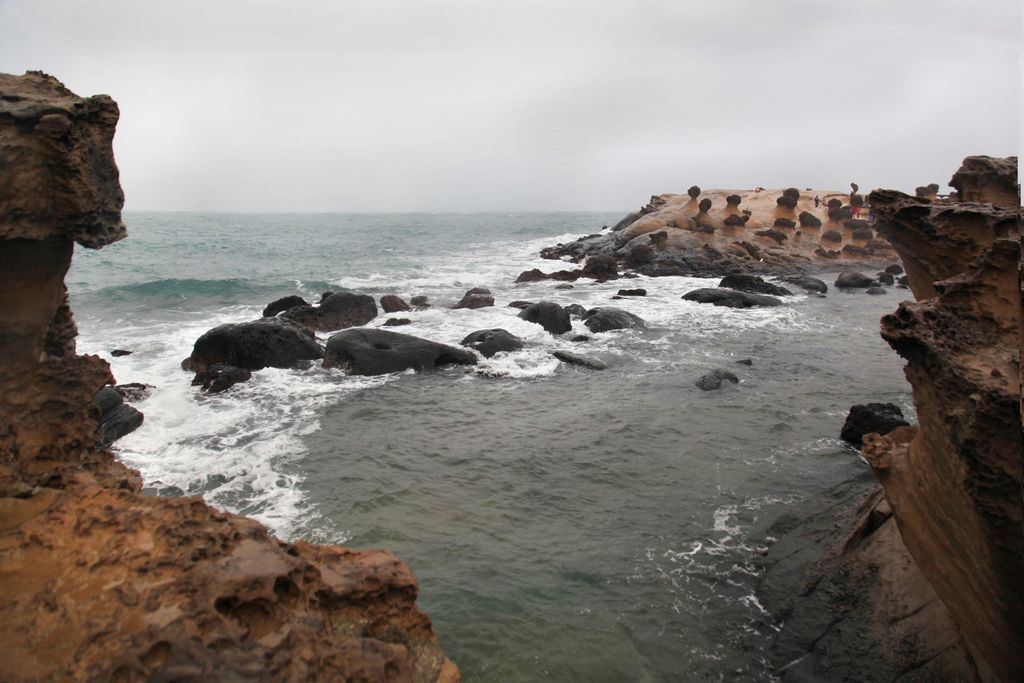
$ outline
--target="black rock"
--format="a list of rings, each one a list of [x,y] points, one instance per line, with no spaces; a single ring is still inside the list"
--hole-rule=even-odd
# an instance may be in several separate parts
[[[291,295],[276,300],[267,305],[261,314],[265,318],[276,317],[279,313],[298,306],[309,306],[310,304],[302,297],[295,295]]]
[[[523,300],[517,300],[509,303],[507,306],[512,308],[523,309],[529,306],[532,302],[527,301]]]
[[[619,289],[617,293],[620,296],[637,296],[639,297],[646,296],[647,292],[646,289],[640,288],[634,289]]]
[[[598,359],[585,356],[566,351],[559,350],[553,352],[552,355],[563,362],[595,370],[604,370],[608,367],[605,362]]]
[[[323,303],[326,299],[333,295],[335,293],[332,291],[326,291],[321,294],[321,297],[319,303]]]
[[[581,318],[586,314],[587,310],[582,306],[578,304],[571,304],[564,307],[565,312],[566,312],[571,316],[569,317]]]
[[[881,295],[886,293],[885,289],[879,286],[873,286],[866,289],[865,292],[870,295]]]
[[[411,307],[401,298],[395,295],[386,295],[381,297],[380,302],[381,309],[385,313],[405,312],[411,310]]]
[[[905,288],[909,288],[909,277],[904,275],[898,278],[897,283],[899,287]]]
[[[574,289],[574,285],[567,283],[562,283],[555,286],[554,289],[559,290],[565,290]]]
[[[133,354],[133,352],[129,350],[119,349],[115,349],[110,352],[110,356],[117,357],[121,357]]]
[[[876,284],[874,280],[868,276],[856,271],[843,271],[837,278],[834,285],[838,288],[869,288]]]
[[[192,382],[193,386],[199,386],[208,393],[221,393],[235,384],[250,380],[252,375],[250,370],[227,365],[215,364],[199,370]]]
[[[890,286],[895,284],[895,278],[893,274],[888,272],[884,271],[877,273],[876,279],[879,283]]]
[[[712,202],[709,198],[705,198],[699,202],[698,207],[699,212],[703,213],[707,213],[712,207]]]
[[[821,220],[809,212],[804,211],[799,214],[798,219],[801,227],[808,228],[820,228],[822,224]]]
[[[836,230],[828,230],[821,234],[821,239],[826,241],[833,242],[841,242],[843,239],[842,233]]]
[[[494,304],[494,299],[489,290],[484,288],[475,288],[466,292],[463,297],[453,308],[458,309],[476,309],[493,306]]]
[[[741,199],[740,195],[735,194],[731,194],[726,197],[726,202],[727,206],[731,206],[736,207],[741,203]]]
[[[885,272],[895,275],[899,275],[903,273],[903,268],[898,264],[892,264],[885,268]]]
[[[734,383],[738,383],[738,378],[732,373],[723,369],[715,369],[701,376],[695,383],[697,387],[704,391],[714,390],[720,388],[723,382],[728,381]]]
[[[734,214],[724,218],[723,225],[736,227],[745,225],[750,218],[750,215]]]
[[[820,280],[809,276],[795,276],[793,277],[785,277],[781,279],[785,282],[796,285],[807,291],[817,292],[822,294],[827,293],[828,289],[827,284]]]
[[[874,237],[874,233],[870,228],[864,227],[852,228],[851,237],[857,240],[866,241],[870,240]]]
[[[694,185],[690,187],[687,191],[687,193],[692,199],[696,199],[702,192],[699,186]]]
[[[779,296],[785,296],[792,295],[791,291],[783,287],[767,282],[761,277],[753,275],[743,274],[731,274],[722,278],[717,287],[733,289],[746,292],[765,294]]]
[[[142,400],[148,397],[155,388],[154,386],[142,383],[126,383],[114,385],[114,388],[123,398],[126,401],[132,402]]]
[[[482,355],[489,358],[500,352],[507,352],[522,349],[524,345],[523,340],[504,329],[496,328],[472,332],[463,339],[460,344],[478,351]]]
[[[221,325],[210,330],[196,340],[191,354],[182,367],[197,371],[212,365],[224,365],[253,370],[258,370],[267,367],[287,368],[294,367],[301,361],[323,358],[323,351],[309,331],[282,318],[271,318],[253,322]]]
[[[375,318],[378,312],[375,300],[370,295],[342,292],[330,294],[317,306],[297,306],[284,311],[279,317],[293,321],[313,331],[328,331],[363,325]]]
[[[420,295],[411,297],[410,303],[413,307],[420,308],[425,308],[430,307],[427,297],[423,295]]]
[[[741,359],[736,361],[737,364],[740,364],[748,366],[752,366],[753,362],[751,358],[747,358],[745,359]]]
[[[519,283],[527,283],[541,281],[548,278],[547,274],[536,268],[530,270],[521,272],[514,282]]]
[[[583,317],[584,323],[592,332],[597,333],[620,329],[645,328],[647,324],[640,317],[618,308],[612,307],[597,307],[587,311]]]
[[[773,228],[771,229],[762,230],[754,232],[756,236],[765,237],[771,239],[780,244],[788,239],[788,236],[784,233]]]
[[[863,436],[869,433],[887,434],[898,427],[905,426],[909,424],[904,418],[901,410],[896,405],[889,403],[868,403],[870,404],[852,406],[843,426],[840,435],[841,439],[859,448],[862,444]]]
[[[562,334],[571,330],[571,323],[569,315],[559,304],[547,301],[541,301],[528,306],[521,311],[518,317],[529,322],[539,324],[547,331],[552,334]]]
[[[617,279],[618,275],[618,262],[614,256],[606,255],[593,256],[588,257],[582,270],[582,275],[599,280]]]
[[[403,326],[411,324],[413,320],[406,318],[389,318],[383,323],[383,327],[388,327]]]
[[[381,329],[356,328],[344,330],[331,336],[327,343],[324,356],[324,368],[341,368],[353,375],[376,375],[413,369],[420,371],[431,370],[444,365],[453,364],[473,365],[477,363],[476,355],[467,350]]]
[[[113,386],[106,386],[99,390],[94,397],[94,402],[98,415],[98,421],[99,441],[101,446],[108,446],[118,439],[138,428],[142,423],[144,418],[143,414],[135,408],[125,404],[122,396]]]
[[[785,218],[779,217],[781,218],[776,218],[773,224],[773,227],[778,228],[784,228],[791,229],[796,227],[796,222],[792,220]]]
[[[682,299],[702,303],[708,303],[718,306],[737,308],[746,308],[760,306],[781,306],[783,302],[774,297],[722,288],[702,288],[689,292],[681,297]]]

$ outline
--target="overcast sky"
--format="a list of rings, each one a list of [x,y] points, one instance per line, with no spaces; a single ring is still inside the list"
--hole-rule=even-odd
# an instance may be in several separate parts
[[[853,179],[863,188],[945,184],[964,155],[1018,153],[1021,19],[1018,0],[845,0],[730,0],[564,1],[298,0],[271,2],[259,0],[0,0],[0,72],[40,69],[55,75],[79,95],[111,94],[122,108],[115,146],[129,209],[274,211],[625,210],[641,205],[652,194],[702,187],[805,186],[844,189]]]

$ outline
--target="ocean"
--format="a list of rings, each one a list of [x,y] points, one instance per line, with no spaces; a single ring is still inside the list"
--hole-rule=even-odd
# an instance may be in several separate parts
[[[125,212],[130,238],[97,252],[78,248],[67,280],[79,332],[78,350],[108,359],[119,382],[144,382],[156,388],[136,406],[146,414],[143,427],[114,444],[118,457],[142,472],[147,491],[168,495],[200,495],[218,508],[253,516],[284,538],[393,549],[421,582],[419,606],[430,614],[443,647],[470,682],[772,680],[766,654],[777,625],[756,600],[757,559],[772,542],[766,530],[781,513],[867,467],[837,436],[852,403],[891,402],[914,414],[900,360],[878,336],[878,319],[909,294],[893,287],[881,297],[830,290],[825,298],[799,293],[780,308],[736,310],[682,301],[682,294],[717,281],[688,277],[642,278],[556,289],[557,282],[513,284],[520,271],[563,267],[538,257],[539,248],[601,230],[622,215],[583,213],[375,214],[241,214]],[[314,303],[325,290],[429,297],[432,308],[398,315],[414,322],[396,331],[454,345],[471,331],[501,326],[528,342],[522,351],[435,373],[356,377],[318,367],[254,372],[253,379],[218,395],[202,395],[180,365],[197,337],[216,324],[257,319],[267,302],[295,293]],[[649,329],[608,332],[577,344],[519,319],[509,301],[542,299],[585,306],[616,305],[645,318]],[[710,392],[699,391],[694,380],[716,366],[732,370],[741,381]],[[493,309],[449,309],[472,287],[489,287],[497,302]],[[549,355],[560,348],[607,361],[605,372],[564,365]],[[649,296],[610,301],[621,287],[645,287]]]

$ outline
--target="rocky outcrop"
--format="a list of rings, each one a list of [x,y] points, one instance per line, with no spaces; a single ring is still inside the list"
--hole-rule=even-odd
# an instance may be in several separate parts
[[[262,316],[266,318],[275,316],[284,311],[300,306],[307,306],[311,305],[306,300],[299,296],[295,295],[290,295],[276,300],[267,305],[262,312]]]
[[[871,433],[886,435],[896,428],[909,425],[898,406],[890,403],[870,403],[855,405],[851,407],[840,433],[840,439],[860,449],[864,435]]]
[[[378,312],[375,300],[370,295],[343,292],[341,293],[327,293],[318,306],[300,306],[292,307],[280,314],[280,318],[292,321],[314,332],[330,331],[364,325],[376,317]]]
[[[585,325],[592,332],[597,333],[623,329],[645,329],[646,323],[642,318],[626,311],[615,307],[597,307],[587,311],[582,317]]]
[[[780,300],[771,296],[757,294],[722,288],[700,288],[689,292],[682,296],[683,300],[692,301],[700,303],[708,303],[718,306],[734,308],[746,308],[764,306],[770,307],[783,305]]]
[[[718,287],[732,289],[751,293],[764,294],[776,296],[787,296],[792,295],[792,292],[785,288],[765,281],[764,279],[758,276],[739,274],[733,274],[725,277],[719,282]]]
[[[956,189],[961,202],[982,202],[1010,208],[1020,207],[1020,189],[1018,183],[1017,170],[1018,164],[1017,157],[997,158],[986,156],[971,156],[964,159],[960,168],[953,176],[949,184]]]
[[[220,325],[203,334],[196,340],[191,355],[182,363],[185,369],[199,371],[211,365],[232,366],[249,370],[259,370],[267,367],[284,368],[294,367],[302,361],[323,358],[323,351],[311,333],[303,327],[282,318],[265,319],[252,322]]]
[[[494,305],[494,299],[489,290],[485,288],[474,288],[467,291],[459,302],[454,305],[454,309],[477,309],[486,307],[490,307]]]
[[[509,352],[524,348],[524,343],[522,339],[501,328],[474,331],[461,340],[460,345],[474,349],[487,359],[501,352]]]
[[[569,331],[572,326],[569,313],[555,302],[541,301],[529,305],[520,312],[518,317],[524,320],[541,325],[548,333],[555,335],[562,334]]]
[[[908,362],[904,372],[912,385],[919,426],[910,439],[866,435],[863,452],[882,485],[906,547],[952,615],[977,659],[1004,682],[1024,678],[1024,589],[1024,515],[1020,394],[1020,346],[1021,332],[1019,198],[1005,192],[1016,183],[1015,158],[984,164],[984,173],[977,170],[977,157],[970,157],[956,179],[963,194],[993,197],[1010,204],[1004,207],[975,203],[938,204],[890,191],[872,193],[870,199],[879,220],[878,227],[902,256],[916,302],[906,302],[882,320],[882,337]]]
[[[323,366],[327,368],[340,368],[353,375],[376,375],[407,370],[428,371],[452,364],[471,365],[477,364],[477,358],[471,351],[381,329],[348,329],[331,336],[326,344]]]
[[[122,196],[110,146],[119,111],[110,97],[78,98],[51,77],[31,72],[24,77],[0,76],[0,267],[7,288],[0,304],[0,547],[0,635],[4,681],[71,680],[384,680],[457,681],[458,671],[439,649],[428,617],[416,608],[417,585],[408,568],[388,552],[281,542],[255,521],[214,510],[197,498],[142,496],[139,474],[119,463],[98,441],[94,394],[114,378],[100,357],[76,355],[76,331],[63,283],[75,242],[96,249],[126,236],[120,216]]]

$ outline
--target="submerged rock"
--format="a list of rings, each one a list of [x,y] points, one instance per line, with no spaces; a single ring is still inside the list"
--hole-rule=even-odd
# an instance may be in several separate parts
[[[209,393],[221,393],[235,384],[247,381],[253,376],[250,370],[222,364],[214,364],[205,367],[197,372],[192,382],[192,386],[201,386],[201,389]]]
[[[597,307],[587,311],[583,317],[584,324],[591,332],[598,333],[621,329],[646,328],[646,322],[640,317],[616,307]]]
[[[765,281],[762,277],[746,274],[731,274],[722,278],[718,286],[720,288],[727,288],[746,292],[772,295],[779,296],[788,296],[793,295],[791,291],[785,288]]]
[[[572,328],[569,313],[557,303],[546,301],[531,304],[522,310],[518,317],[524,320],[538,324],[551,334],[563,334]]]
[[[704,391],[707,391],[719,389],[724,382],[738,383],[738,379],[735,374],[723,369],[714,369],[700,377],[695,383],[697,387]]]
[[[478,351],[482,355],[489,358],[500,352],[509,352],[524,348],[524,340],[501,328],[474,331],[463,339],[460,344]]]
[[[425,371],[452,364],[473,365],[477,363],[476,355],[466,350],[386,330],[358,328],[345,330],[332,335],[327,342],[324,355],[324,368],[341,368],[353,375],[376,375],[413,369],[419,371]]]
[[[860,448],[865,434],[872,433],[883,435],[887,434],[898,427],[909,425],[898,406],[890,403],[870,403],[852,406],[839,435],[842,440]]]
[[[556,358],[565,363],[579,366],[595,370],[605,370],[609,366],[602,360],[562,350],[557,350],[551,353]]]
[[[701,303],[708,303],[718,306],[736,308],[765,307],[781,306],[782,302],[778,299],[770,296],[749,293],[736,290],[720,288],[702,288],[689,292],[681,297],[685,300]]]

